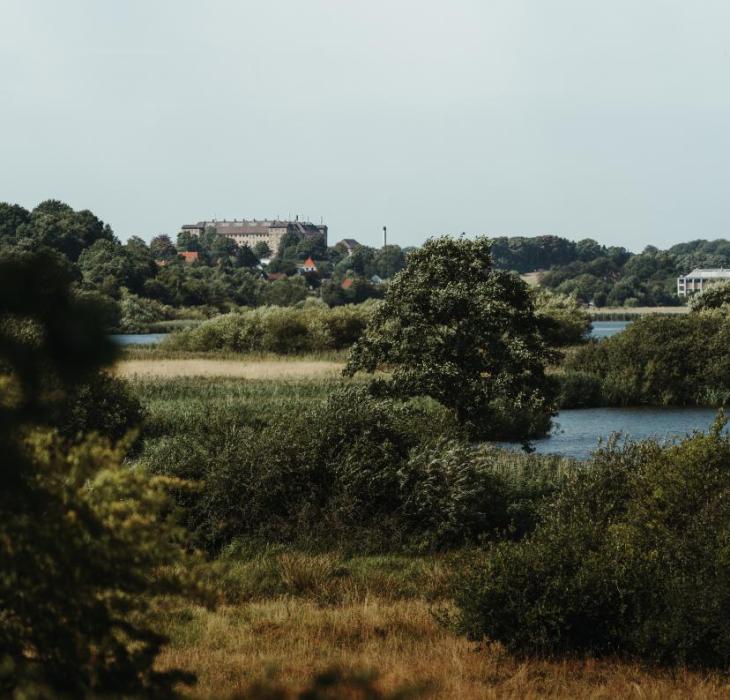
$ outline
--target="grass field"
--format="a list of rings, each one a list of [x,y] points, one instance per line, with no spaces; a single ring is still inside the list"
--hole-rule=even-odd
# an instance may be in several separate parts
[[[291,692],[276,698],[295,697],[314,674],[332,668],[378,673],[377,687],[385,692],[405,687],[426,687],[416,697],[476,699],[496,698],[730,698],[728,679],[720,674],[702,674],[684,670],[665,672],[622,661],[582,659],[559,661],[514,658],[495,645],[477,645],[452,632],[440,619],[449,615],[444,561],[387,557],[349,560],[329,555],[310,556],[283,552],[265,562],[255,561],[224,578],[227,592],[235,596],[237,580],[243,601],[224,604],[214,611],[192,606],[165,618],[165,631],[173,640],[160,659],[160,668],[181,667],[198,673],[198,685],[188,691],[195,698],[226,698],[268,677]],[[267,594],[256,594],[257,587]]]
[[[187,377],[212,377],[250,379],[254,380],[271,379],[305,378],[312,379],[337,376],[342,371],[343,363],[321,360],[300,360],[296,361],[284,359],[269,360],[241,359],[195,358],[197,359],[160,359],[154,360],[134,359],[124,360],[118,363],[115,368],[116,374],[123,377],[159,377],[164,378]]]

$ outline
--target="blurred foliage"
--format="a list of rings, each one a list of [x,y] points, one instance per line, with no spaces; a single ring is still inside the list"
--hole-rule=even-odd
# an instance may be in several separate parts
[[[193,567],[180,567],[182,533],[170,520],[169,488],[187,488],[181,481],[150,476],[122,466],[129,437],[115,445],[102,435],[119,439],[140,416],[138,403],[117,381],[99,372],[115,355],[96,308],[89,297],[80,298],[71,290],[72,274],[58,254],[44,248],[38,251],[0,254],[0,451],[3,455],[0,492],[0,694],[18,697],[71,697],[107,693],[160,697],[171,694],[174,683],[191,680],[187,673],[155,671],[153,662],[164,641],[149,624],[153,598],[194,589]]]

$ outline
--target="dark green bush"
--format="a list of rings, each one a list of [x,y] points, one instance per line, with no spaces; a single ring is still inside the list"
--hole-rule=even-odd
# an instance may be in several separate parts
[[[164,341],[163,347],[175,350],[202,351],[221,350],[244,353],[269,352],[280,354],[295,354],[346,349],[360,337],[373,311],[373,304],[367,303],[356,306],[346,306],[330,309],[324,304],[313,302],[298,308],[286,307],[264,307],[217,317],[192,328],[175,333]]]
[[[144,415],[140,402],[133,394],[124,380],[113,376],[105,372],[99,372],[88,379],[74,386],[61,403],[55,406],[53,422],[63,436],[71,438],[92,432],[112,440],[119,440],[131,430],[141,425]]]
[[[577,371],[567,371],[554,375],[559,387],[558,396],[558,404],[560,408],[583,408],[600,406],[602,399],[601,391],[602,387],[600,379],[595,375],[587,372]]]
[[[552,503],[542,509],[542,519],[534,532],[520,543],[504,542],[491,546],[461,574],[456,597],[460,629],[474,639],[486,638],[502,642],[511,652],[546,655],[564,654],[625,655],[663,664],[682,664],[727,667],[730,659],[730,553],[730,438],[721,434],[719,423],[709,435],[696,434],[677,446],[664,447],[652,441],[600,451],[586,469],[574,473]]]
[[[669,317],[648,316],[637,319],[622,332],[599,342],[592,342],[578,349],[565,360],[564,368],[567,373],[578,372],[591,374],[601,382],[601,404],[610,406],[635,405],[681,406],[686,405],[723,405],[730,400],[730,355],[727,351],[730,341],[730,317],[723,309],[719,310]]]
[[[200,543],[212,552],[234,539],[244,537],[273,542],[296,542],[319,547],[337,545],[367,551],[388,548],[438,549],[476,541],[480,536],[508,532],[520,535],[533,527],[535,505],[561,481],[559,461],[472,447],[463,442],[452,415],[433,401],[419,400],[407,402],[372,398],[362,386],[347,386],[332,392],[324,403],[314,402],[305,410],[265,414],[265,421],[238,405],[185,404],[185,412],[151,410],[146,425],[146,440],[141,460],[155,472],[200,481],[199,492],[180,494],[188,525]]]

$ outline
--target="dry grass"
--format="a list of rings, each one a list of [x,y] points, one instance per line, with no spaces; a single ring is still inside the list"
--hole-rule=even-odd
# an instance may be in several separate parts
[[[251,685],[271,676],[289,692],[265,697],[293,700],[317,673],[335,667],[345,671],[378,672],[377,688],[386,693],[406,687],[426,686],[432,690],[426,697],[472,700],[487,698],[678,698],[730,698],[730,684],[726,676],[681,670],[671,673],[620,661],[515,659],[495,645],[474,645],[438,621],[448,616],[448,576],[452,557],[407,557],[387,556],[346,558],[336,554],[308,554],[286,551],[246,558],[232,550],[230,557],[223,557],[210,573],[218,582],[223,578],[223,598],[230,602],[213,611],[194,606],[164,617],[164,631],[173,640],[159,659],[160,668],[182,668],[198,674],[198,685],[188,691],[195,698],[242,698]],[[326,697],[365,699],[364,695],[341,693]]]
[[[284,359],[280,360],[233,360],[217,359],[177,359],[121,360],[115,367],[114,372],[120,376],[130,378],[134,377],[143,378],[156,377],[163,378],[186,377],[219,377],[253,379],[276,379],[309,378],[313,379],[338,376],[344,364],[338,362]]]
[[[543,275],[543,271],[533,271],[535,272],[525,273],[520,275],[521,279],[527,284],[532,287],[539,286],[541,279]]]
[[[470,699],[497,698],[723,698],[730,697],[730,684],[719,675],[679,671],[672,674],[644,669],[634,664],[593,660],[554,662],[538,660],[518,661],[494,648],[479,648],[437,623],[431,607],[422,600],[389,601],[373,597],[360,602],[324,607],[310,601],[287,597],[222,608],[212,613],[201,608],[191,608],[168,623],[173,643],[162,655],[161,667],[181,667],[197,672],[200,681],[192,693],[195,697],[220,698],[244,691],[251,683],[273,673],[293,691],[303,688],[314,673],[335,665],[347,669],[376,669],[379,673],[378,687],[386,691],[413,684],[430,683],[434,690],[428,697]]]

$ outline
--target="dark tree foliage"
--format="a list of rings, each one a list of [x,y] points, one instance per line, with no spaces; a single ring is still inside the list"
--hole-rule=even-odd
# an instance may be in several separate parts
[[[4,202],[0,202],[0,245],[8,245],[16,242],[17,230],[22,226],[27,226],[30,222],[30,212],[18,205],[12,205]]]
[[[27,234],[36,244],[58,250],[74,263],[83,250],[99,240],[115,241],[112,230],[88,210],[75,211],[68,205],[56,200],[49,200],[38,205],[31,213],[30,230]],[[22,227],[21,232],[26,234],[26,230]]]
[[[15,697],[82,697],[113,692],[120,696],[169,696],[175,682],[189,678],[176,672],[157,672],[152,666],[164,639],[149,626],[148,595],[173,592],[183,581],[169,568],[179,561],[180,551],[174,541],[181,535],[162,516],[170,507],[163,482],[122,467],[123,450],[98,437],[79,437],[77,433],[92,430],[118,437],[129,427],[132,398],[114,394],[118,383],[98,373],[115,355],[93,301],[73,294],[68,267],[49,249],[34,253],[0,254],[0,557],[0,694]],[[58,429],[77,438],[71,441],[59,435]]]
[[[173,259],[177,256],[178,252],[170,237],[166,233],[155,237],[151,240],[149,248],[151,254],[155,261],[162,260],[168,261]]]
[[[727,349],[730,342],[730,319],[725,311],[718,310],[667,317],[645,316],[631,323],[623,332],[599,342],[591,342],[567,357],[563,367],[568,376],[578,373],[584,377],[590,375],[600,386],[600,403],[609,406],[687,406],[698,405],[725,406],[730,402],[730,355]]]
[[[391,379],[377,379],[372,384],[373,390],[399,397],[427,395],[453,410],[460,421],[480,438],[507,436],[525,439],[542,433],[548,428],[553,410],[552,386],[545,374],[546,363],[553,357],[544,344],[530,291],[518,276],[492,268],[489,240],[482,238],[473,241],[445,237],[428,240],[422,249],[409,255],[408,267],[393,279],[365,334],[352,349],[345,372],[350,376],[359,370],[373,372],[380,367],[391,371]]]

